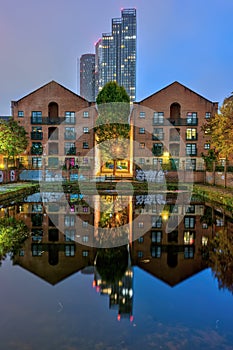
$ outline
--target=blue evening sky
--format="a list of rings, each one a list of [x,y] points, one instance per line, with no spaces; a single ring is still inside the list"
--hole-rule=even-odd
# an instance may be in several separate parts
[[[0,115],[11,115],[11,101],[16,100],[52,80],[56,81],[79,94],[77,60],[84,53],[94,53],[94,43],[101,37],[102,33],[111,31],[111,18],[121,16],[121,8],[137,7],[137,102],[176,80],[209,99],[221,103],[233,90],[233,26],[232,22],[233,6],[233,0],[97,0],[19,0],[0,0]]]

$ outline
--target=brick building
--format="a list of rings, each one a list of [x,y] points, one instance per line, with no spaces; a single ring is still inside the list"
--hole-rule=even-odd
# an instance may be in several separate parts
[[[78,164],[86,164],[87,160],[85,156],[88,152],[89,148],[93,148],[94,137],[93,132],[93,126],[95,115],[95,108],[92,109],[90,103],[81,97],[54,81],[52,81],[47,84],[34,91],[17,101],[12,101],[12,117],[16,120],[26,129],[29,137],[29,144],[28,148],[22,156],[20,161],[28,168],[41,168],[43,164],[43,155],[46,155],[46,165],[50,168],[63,166],[74,167]]]

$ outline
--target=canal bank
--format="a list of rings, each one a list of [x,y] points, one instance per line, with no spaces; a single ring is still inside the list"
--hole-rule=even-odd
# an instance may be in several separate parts
[[[220,204],[228,207],[233,209],[233,190],[228,189],[223,187],[213,185],[195,184],[193,186],[193,193],[199,196],[204,200],[206,200]]]
[[[39,190],[39,184],[37,183],[27,183],[20,182],[16,183],[12,183],[6,184],[0,186],[0,203],[18,200]]]

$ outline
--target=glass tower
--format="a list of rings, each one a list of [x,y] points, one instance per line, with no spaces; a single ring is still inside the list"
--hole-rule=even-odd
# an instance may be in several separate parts
[[[95,54],[85,54],[81,56],[80,61],[80,95],[88,101],[90,102],[95,101]]]

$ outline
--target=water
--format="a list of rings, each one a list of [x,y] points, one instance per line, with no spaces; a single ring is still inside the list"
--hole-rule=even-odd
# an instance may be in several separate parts
[[[7,254],[0,268],[0,302],[1,318],[0,322],[1,350],[35,350],[44,349],[71,350],[159,349],[233,349],[233,285],[231,252],[232,226],[231,213],[224,209],[195,200],[190,204],[185,206],[186,212],[177,229],[169,233],[164,232],[168,219],[164,214],[172,210],[174,216],[184,212],[184,204],[173,204],[174,198],[166,195],[166,202],[144,198],[143,202],[135,198],[124,198],[120,200],[128,210],[120,210],[116,197],[101,197],[98,206],[106,202],[114,204],[115,210],[109,212],[121,214],[123,220],[128,214],[129,234],[131,229],[132,242],[120,247],[99,249],[89,235],[79,230],[74,232],[74,237],[64,235],[64,231],[57,234],[56,228],[49,217],[48,207],[40,201],[40,195],[27,197],[24,202],[1,209],[1,216],[15,217],[24,221],[32,234],[14,254]],[[80,214],[80,205],[84,206],[83,197],[75,200],[68,198],[70,212],[95,226],[97,211],[91,210]],[[205,242],[213,239],[217,233],[222,235],[223,241],[218,247],[222,250],[224,246],[228,248],[228,253],[218,259],[210,253],[211,264],[207,259]],[[153,224],[151,229],[140,237],[137,232],[144,231],[146,223],[152,219]],[[163,203],[163,219],[154,220]],[[67,207],[64,213],[59,212],[59,216],[64,215],[71,228],[73,224],[67,217]],[[97,219],[105,219],[108,208]],[[113,225],[112,216],[109,215],[107,222]],[[91,209],[90,198],[85,203]],[[223,228],[227,229],[225,237],[222,232]],[[132,209],[128,207],[127,201],[132,204]]]

